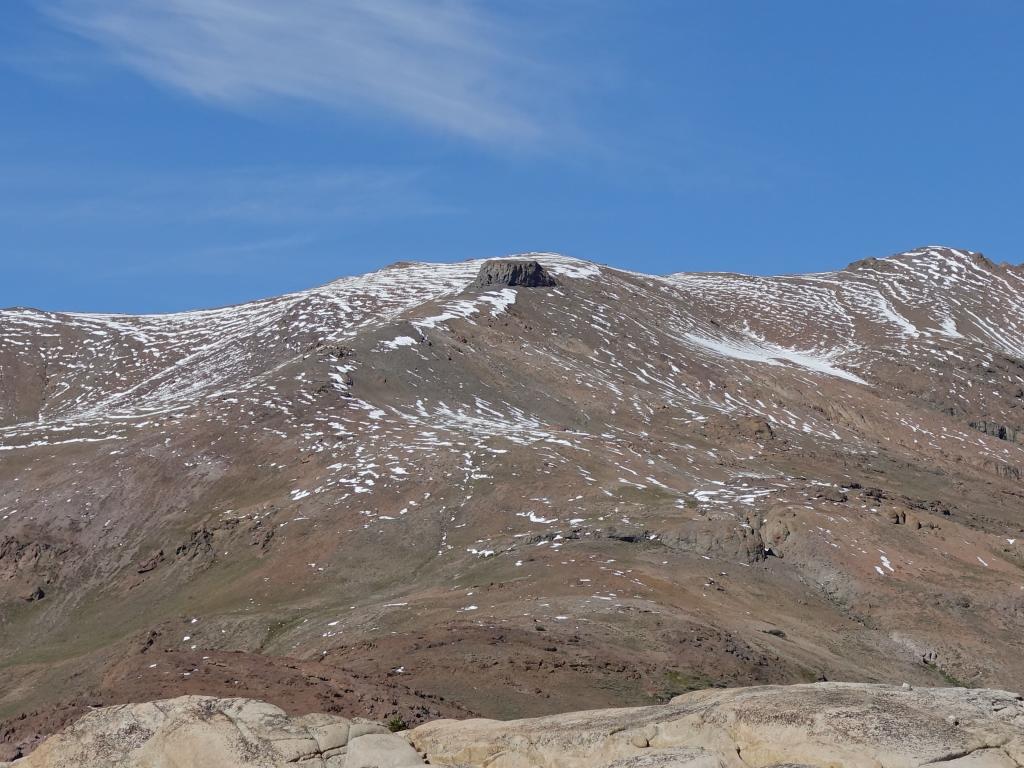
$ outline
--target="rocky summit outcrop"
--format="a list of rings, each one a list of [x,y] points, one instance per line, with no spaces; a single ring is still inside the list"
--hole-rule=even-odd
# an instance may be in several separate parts
[[[111,707],[92,711],[63,733],[48,740],[17,768],[154,768],[189,767],[248,768],[295,765],[307,768],[398,768],[423,764],[491,768],[738,768],[796,766],[896,768],[942,764],[945,768],[1017,768],[1024,765],[1024,702],[1019,695],[997,690],[931,689],[860,684],[826,683],[822,684],[705,690],[677,697],[669,704],[636,708],[595,710],[506,722],[486,719],[435,721],[396,735],[377,724],[329,715],[286,716],[280,709],[258,701],[191,696],[146,704]]]
[[[527,259],[497,259],[484,262],[476,278],[469,286],[467,290],[476,291],[498,287],[548,287],[558,285],[555,279],[537,260]]]

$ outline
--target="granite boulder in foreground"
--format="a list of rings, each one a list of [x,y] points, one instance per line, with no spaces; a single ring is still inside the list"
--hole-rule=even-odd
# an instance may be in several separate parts
[[[149,703],[97,709],[43,744],[25,759],[6,765],[21,768],[185,768],[251,768],[290,765],[331,768],[394,768],[421,764],[495,768],[741,768],[776,766],[829,766],[885,768],[937,765],[947,768],[1024,767],[1024,700],[1017,694],[996,690],[907,688],[865,684],[823,683],[819,684],[706,690],[677,697],[669,704],[637,708],[595,710],[506,722],[484,719],[435,721],[397,735],[377,724],[330,715],[287,716],[279,708],[253,700],[191,696]]]

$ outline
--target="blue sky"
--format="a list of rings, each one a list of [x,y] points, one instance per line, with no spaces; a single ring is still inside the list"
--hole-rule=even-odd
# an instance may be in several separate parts
[[[446,0],[6,0],[0,9],[0,304],[72,310],[164,311],[232,303],[310,286],[403,259],[454,260],[547,249],[643,271],[722,270],[773,273],[834,269],[856,259],[938,242],[982,251],[998,261],[1024,262],[1024,4],[1016,0],[840,2],[689,0]]]

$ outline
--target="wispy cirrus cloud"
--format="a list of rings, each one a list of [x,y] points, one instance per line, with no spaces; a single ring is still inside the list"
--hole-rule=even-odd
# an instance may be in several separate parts
[[[534,116],[543,83],[550,82],[523,36],[496,16],[494,6],[463,0],[59,0],[45,11],[64,27],[106,48],[118,61],[151,79],[210,102],[240,109],[272,99],[304,100],[343,113],[385,111],[448,133],[487,143],[536,141],[542,134],[541,124]]]

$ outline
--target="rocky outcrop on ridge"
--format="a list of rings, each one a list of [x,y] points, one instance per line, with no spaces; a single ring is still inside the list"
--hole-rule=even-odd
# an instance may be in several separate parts
[[[482,265],[476,279],[469,285],[468,290],[475,291],[490,289],[497,287],[549,287],[557,285],[557,281],[538,261],[527,259],[501,259],[487,261]]]
[[[192,767],[243,768],[295,765],[312,768],[396,768],[426,764],[476,768],[737,768],[793,766],[899,768],[940,764],[946,768],[1015,768],[1024,765],[1024,702],[1019,695],[998,690],[934,689],[858,684],[823,684],[706,690],[677,697],[669,704],[636,708],[585,711],[525,720],[439,720],[396,735],[377,724],[329,715],[286,716],[280,709],[258,701],[191,696],[146,704],[117,706],[92,711],[63,733],[49,739],[28,758],[15,764],[20,768]]]

